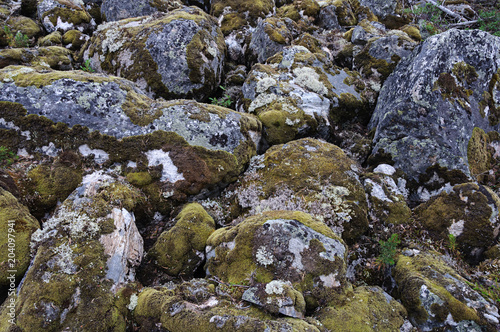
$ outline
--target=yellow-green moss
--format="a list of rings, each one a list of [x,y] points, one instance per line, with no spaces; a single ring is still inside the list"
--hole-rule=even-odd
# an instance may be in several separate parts
[[[353,332],[369,332],[376,331],[387,332],[398,331],[403,324],[406,316],[406,311],[404,307],[394,299],[390,301],[385,297],[381,288],[377,287],[362,286],[355,289],[353,295],[345,300],[343,305],[331,306],[324,308],[315,315],[328,331],[337,332],[345,331],[346,327]]]
[[[29,183],[28,185],[29,191],[28,195],[32,197],[30,204],[31,209],[36,216],[42,216],[56,206],[57,202],[62,202],[80,183],[82,179],[82,171],[69,166],[58,164],[52,165],[41,165],[31,170],[28,174]]]
[[[199,254],[204,253],[206,242],[211,233],[215,230],[215,223],[212,217],[204,210],[202,206],[196,203],[192,203],[185,206],[176,218],[176,223],[174,227],[168,231],[162,233],[153,247],[148,254],[156,260],[157,264],[163,268],[165,272],[171,275],[176,276],[180,274],[185,275],[192,275],[197,266],[201,263],[202,259]]]
[[[422,38],[420,32],[419,27],[414,25],[405,25],[399,29],[406,33],[409,37],[418,42],[422,41]]]
[[[485,322],[479,316],[476,311],[454,297],[447,289],[456,289],[455,283],[459,281],[466,285],[466,281],[451,268],[439,258],[439,254],[435,252],[422,253],[414,257],[409,257],[400,255],[393,273],[395,279],[400,288],[401,301],[412,317],[418,325],[423,324],[427,319],[431,318],[429,314],[436,315],[431,319],[443,324],[450,314],[455,322],[459,322],[463,320],[472,320],[483,326]],[[442,304],[434,303],[430,308],[430,313],[423,306],[420,299],[420,293],[423,285],[425,285],[429,291],[437,296],[443,302]]]
[[[24,275],[24,273],[28,267],[30,260],[30,249],[29,245],[32,233],[40,228],[39,222],[29,213],[28,208],[19,203],[17,199],[9,192],[0,188],[0,279],[0,286],[7,286],[10,282],[6,279],[10,274],[8,270],[16,271],[15,276],[17,280]],[[9,248],[14,250],[9,252]]]
[[[41,38],[38,40],[38,44],[41,46],[47,46],[60,45],[62,42],[62,36],[60,32],[58,31],[54,31],[46,36]]]
[[[6,23],[10,27],[11,31],[14,35],[19,31],[30,38],[34,37],[40,34],[41,30],[37,23],[31,19],[27,17],[21,16],[14,16],[9,18]]]
[[[491,168],[491,154],[488,150],[489,138],[487,134],[481,129],[476,126],[473,130],[471,137],[469,141],[467,150],[467,154],[469,169],[472,175],[477,177],[479,181],[482,175]]]
[[[76,26],[83,23],[90,23],[91,19],[92,19],[90,15],[84,10],[78,10],[67,8],[60,7],[56,7],[44,13],[42,17],[42,22],[47,16],[50,22],[56,27],[58,23],[58,18],[63,22],[67,23],[71,23]]]

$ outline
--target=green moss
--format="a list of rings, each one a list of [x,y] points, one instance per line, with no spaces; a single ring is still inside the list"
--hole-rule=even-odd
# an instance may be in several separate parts
[[[459,282],[466,284],[465,280],[461,277],[451,268],[439,258],[439,254],[432,252],[429,253],[423,253],[415,257],[399,256],[398,262],[393,272],[394,277],[400,288],[401,301],[414,321],[419,325],[423,324],[429,319],[438,323],[443,324],[450,313],[455,322],[459,322],[463,320],[472,320],[482,325],[484,322],[473,308],[468,307],[466,303],[461,302],[446,289],[457,289],[456,283]],[[424,284],[430,293],[434,294],[440,300],[436,300],[426,309],[421,301],[420,292]]]
[[[398,331],[403,324],[406,316],[406,309],[393,298],[390,302],[384,295],[384,291],[378,287],[373,287],[363,286],[355,289],[353,294],[345,301],[343,305],[330,306],[320,310],[316,315],[318,319],[329,331],[336,332],[345,331],[345,327],[349,326],[349,331],[357,332],[386,331],[384,332]]]
[[[27,17],[21,16],[15,16],[9,18],[6,23],[10,28],[14,35],[19,31],[30,38],[35,37],[41,33],[41,29],[35,21]]]
[[[80,183],[82,179],[82,171],[71,166],[62,165],[57,163],[52,165],[40,165],[28,172],[29,183],[27,187],[32,200],[30,200],[30,207],[35,216],[41,217],[55,207],[58,201],[62,203],[69,195]]]
[[[90,23],[91,17],[86,11],[82,10],[76,10],[71,8],[57,7],[44,13],[42,17],[42,22],[47,16],[51,23],[56,27],[58,23],[58,19],[66,23],[70,23],[76,26],[77,25],[85,23]]]
[[[38,44],[41,46],[47,46],[60,45],[62,42],[62,36],[60,32],[59,31],[55,31],[38,40]]]
[[[31,215],[26,207],[19,203],[17,199],[10,193],[0,187],[0,281],[0,285],[4,286],[10,284],[7,278],[10,274],[7,270],[14,270],[17,281],[21,278],[28,267],[30,260],[30,249],[29,245],[32,233],[40,228],[39,222]],[[14,248],[14,252],[9,251],[9,248]],[[13,242],[16,246],[11,246]]]
[[[437,80],[435,82],[433,87],[433,91],[439,91],[443,99],[449,99],[452,103],[455,101],[459,102],[462,101],[461,106],[465,109],[470,113],[471,110],[469,104],[468,106],[469,97],[472,91],[464,89],[462,86],[458,86],[456,80],[451,74],[447,73],[441,73]]]
[[[259,17],[264,17],[273,11],[274,5],[273,1],[261,0],[252,1],[238,0],[217,0],[212,3],[211,8],[210,14],[216,17],[222,16],[223,10],[227,7],[229,7],[239,14],[247,13],[248,20],[250,24],[254,24]]]
[[[407,34],[408,34],[409,37],[418,42],[422,41],[422,36],[421,36],[419,27],[414,25],[404,25],[403,27],[399,28],[401,30]]]
[[[155,244],[152,249],[148,254],[156,260],[158,265],[162,267],[166,273],[176,276],[180,274],[185,275],[192,275],[197,267],[201,262],[200,253],[204,253],[206,242],[211,233],[215,230],[215,223],[202,206],[196,203],[192,203],[185,206],[176,218],[176,223],[174,227],[168,231],[162,233]]]
[[[467,155],[470,173],[474,176],[480,181],[485,174],[491,167],[491,154],[488,150],[489,138],[487,134],[481,129],[476,126],[473,130],[471,137],[469,141],[467,151]]]
[[[126,177],[128,182],[129,182],[135,186],[141,187],[149,185],[152,181],[152,179],[151,175],[147,172],[135,172],[131,173],[128,173]]]

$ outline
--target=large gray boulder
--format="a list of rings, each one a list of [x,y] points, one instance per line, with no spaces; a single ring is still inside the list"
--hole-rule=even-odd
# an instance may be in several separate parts
[[[102,24],[92,37],[89,48],[85,51],[84,58],[91,59],[91,67],[98,71],[126,78],[135,82],[154,97],[162,97],[166,99],[191,98],[201,101],[206,100],[219,86],[224,64],[226,48],[223,36],[215,19],[196,7],[185,7],[163,15],[134,18]]]
[[[498,131],[500,118],[500,98],[498,76],[500,65],[500,39],[480,30],[464,31],[452,29],[428,39],[416,48],[411,55],[401,61],[382,87],[375,111],[368,127],[375,130],[372,160],[391,159],[395,167],[404,171],[411,180],[430,183],[447,183],[443,178],[430,180],[434,174],[423,177],[430,166],[437,165],[441,172],[454,171],[453,178],[454,183],[466,181],[474,176],[470,169],[470,155],[477,155],[476,144],[469,144],[475,127],[482,128],[485,132]]]
[[[162,101],[154,102],[130,81],[116,77],[85,73],[81,71],[62,72],[10,66],[0,71],[0,111],[1,117],[0,128],[9,130],[9,135],[16,138],[10,149],[27,154],[38,152],[55,157],[64,150],[74,150],[86,158],[93,154],[95,164],[106,164],[121,163],[130,182],[145,189],[153,198],[174,200],[184,202],[188,196],[211,190],[235,180],[256,153],[260,138],[260,122],[253,116],[236,112],[226,108],[187,100]]]

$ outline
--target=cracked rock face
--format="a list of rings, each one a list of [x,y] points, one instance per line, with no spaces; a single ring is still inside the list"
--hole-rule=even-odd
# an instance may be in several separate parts
[[[429,38],[418,46],[409,57],[403,59],[385,82],[380,93],[369,127],[375,129],[373,156],[387,154],[394,162],[394,167],[401,169],[414,181],[418,181],[430,166],[437,164],[450,170],[456,170],[471,178],[467,149],[475,126],[481,128],[486,132],[498,130],[500,117],[499,108],[500,99],[499,84],[496,80],[500,66],[500,39],[479,30],[467,31],[452,29],[443,33]]]

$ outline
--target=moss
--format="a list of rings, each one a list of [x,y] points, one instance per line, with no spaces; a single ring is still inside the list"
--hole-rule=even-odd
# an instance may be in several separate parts
[[[313,53],[317,53],[322,52],[321,45],[321,43],[315,38],[309,34],[308,33],[304,33],[299,37],[297,41],[294,42],[294,45],[298,45],[306,47],[309,51]]]
[[[236,0],[215,0],[211,5],[211,10],[210,14],[216,17],[220,17],[226,7],[230,7],[234,11],[242,14],[247,13],[248,20],[250,24],[254,24],[259,17],[264,17],[273,11],[274,5],[273,1],[259,0],[254,1]]]
[[[38,40],[38,44],[41,46],[47,46],[60,45],[62,42],[62,36],[60,32],[58,31],[54,31],[46,36],[41,38]]]
[[[489,111],[488,119],[491,126],[497,125],[500,121],[500,106],[497,106],[495,102],[493,97],[499,89],[500,79],[500,69],[498,69],[496,73],[492,75],[492,77],[489,83],[488,91],[485,91],[483,95],[483,99],[480,103],[481,108],[484,115],[484,110],[488,105]]]
[[[397,264],[393,271],[393,275],[400,289],[401,300],[411,317],[411,320],[419,326],[425,324],[428,319],[442,326],[450,313],[455,322],[459,322],[463,320],[472,320],[482,325],[485,323],[479,316],[475,310],[459,300],[455,296],[463,296],[458,294],[454,296],[451,292],[456,289],[460,289],[461,285],[465,285],[466,281],[440,259],[438,254],[434,252],[424,253],[414,257],[399,256]],[[422,299],[421,292],[424,286],[432,295],[426,297],[427,303],[421,303]]]
[[[35,21],[27,17],[21,16],[15,16],[9,18],[6,23],[10,28],[14,36],[19,30],[23,34],[31,38],[38,36],[42,32],[40,28]]]
[[[45,17],[48,17],[53,26],[57,28],[58,20],[60,20],[66,23],[70,23],[76,26],[85,23],[90,23],[91,17],[86,11],[82,10],[77,10],[70,8],[56,7],[44,13],[43,14],[41,19],[44,21]]]
[[[439,239],[448,240],[448,233],[454,233],[457,239],[457,246],[467,260],[471,261],[475,261],[479,258],[473,254],[475,248],[487,248],[493,244],[495,236],[492,224],[490,220],[492,213],[492,206],[498,205],[497,199],[496,195],[492,195],[485,187],[472,183],[466,183],[454,186],[452,191],[449,194],[445,192],[421,205],[415,209],[415,214],[430,232]]]
[[[297,9],[293,4],[289,4],[281,7],[277,9],[276,16],[282,18],[288,18],[294,21],[298,21],[301,17],[298,10]]]
[[[458,62],[453,65],[452,72],[458,80],[460,82],[463,84],[467,83],[465,84],[471,85],[472,83],[478,79],[478,75],[474,67],[464,62]]]
[[[481,181],[482,177],[491,167],[491,154],[488,149],[489,139],[488,135],[481,129],[476,126],[473,130],[471,137],[468,144],[467,153],[468,163],[471,174]]]
[[[389,332],[394,331],[398,331],[403,324],[406,316],[406,309],[394,299],[388,300],[380,287],[373,287],[363,286],[355,289],[352,295],[342,305],[330,306],[320,310],[316,315],[317,319],[330,331],[334,332],[339,332],[344,331],[347,325],[350,331],[360,332],[383,331]]]
[[[0,283],[1,286],[5,286],[10,283],[7,277],[11,275],[7,270],[16,271],[15,276],[18,281],[24,274],[27,269],[30,262],[30,249],[29,245],[32,233],[40,228],[39,222],[29,213],[28,209],[24,206],[10,193],[0,187]],[[14,248],[13,252],[8,249]],[[13,242],[16,246],[11,246]]]
[[[265,222],[269,220],[283,219],[297,221],[330,238],[340,240],[325,224],[315,220],[309,215],[296,211],[269,211],[262,214],[250,217],[236,226],[217,230],[207,239],[207,245],[214,249],[216,255],[207,262],[206,268],[209,273],[217,276],[226,282],[240,284],[246,282],[254,282],[267,283],[276,279],[281,279],[291,281],[294,288],[303,293],[307,303],[314,307],[321,303],[325,303],[336,300],[343,295],[347,284],[342,276],[345,271],[342,265],[342,259],[331,261],[322,261],[321,265],[317,261],[325,250],[323,245],[319,241],[311,240],[308,247],[301,253],[303,262],[311,262],[310,266],[305,268],[306,272],[299,276],[296,268],[285,269],[273,263],[269,264],[259,263],[260,256],[266,255],[260,252],[270,243],[260,242],[269,240],[263,235],[256,236]],[[334,272],[331,271],[336,271],[336,279],[341,284],[337,287],[330,286],[328,287],[318,286],[320,277],[328,276]]]
[[[229,13],[225,15],[221,23],[221,30],[224,35],[225,36],[229,35],[232,31],[238,30],[247,24],[247,22],[244,17],[241,16],[244,16],[238,13]]]
[[[27,186],[28,190],[28,195],[33,198],[30,201],[30,208],[35,216],[41,217],[55,207],[57,203],[65,200],[69,195],[80,183],[82,179],[82,171],[73,167],[56,163],[52,165],[40,165],[28,172],[28,176],[29,182]]]
[[[201,263],[207,239],[215,229],[215,223],[202,206],[196,203],[192,203],[185,206],[176,218],[176,223],[174,227],[168,231],[162,233],[151,250],[148,255],[155,259],[158,265],[162,267],[166,273],[175,276],[180,275],[192,275],[199,264]]]
[[[437,80],[435,82],[433,87],[433,91],[439,91],[443,99],[447,99],[451,102],[457,101],[465,109],[470,113],[472,108],[468,105],[469,97],[473,91],[464,89],[462,86],[458,86],[456,80],[451,74],[447,73],[441,73]]]
[[[404,25],[403,27],[399,28],[399,29],[407,34],[408,34],[409,37],[418,42],[422,41],[422,37],[421,36],[419,27],[414,25]]]
[[[269,36],[270,40],[283,45],[287,44],[290,40],[290,32],[287,27],[282,21],[277,18],[270,17],[265,20],[268,24],[264,24],[264,29],[265,33]]]
[[[147,172],[131,172],[133,173],[128,173],[126,177],[128,182],[129,182],[135,186],[141,187],[149,185],[152,181],[152,179],[151,175]]]

